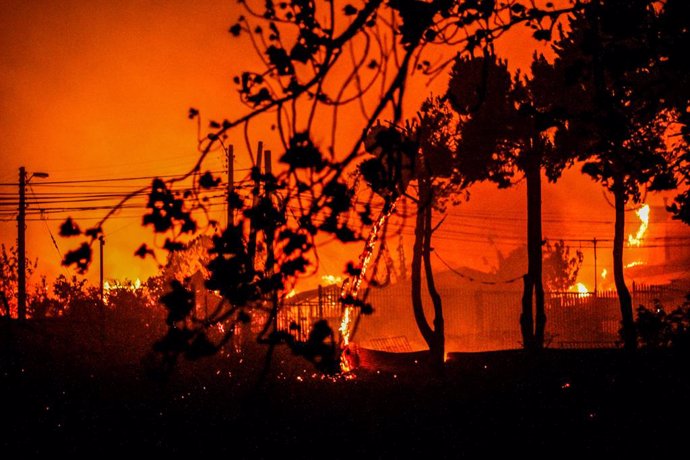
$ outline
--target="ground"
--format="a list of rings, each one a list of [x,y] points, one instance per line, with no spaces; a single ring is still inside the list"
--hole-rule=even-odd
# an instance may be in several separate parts
[[[263,458],[277,455],[292,458],[454,458],[484,456],[500,453],[566,457],[590,453],[618,458],[626,451],[639,458],[646,451],[687,450],[690,401],[689,359],[670,352],[642,352],[631,358],[620,350],[547,350],[538,356],[529,356],[519,350],[450,355],[443,376],[427,372],[418,356],[378,356],[380,369],[359,369],[350,377],[333,379],[317,374],[309,364],[279,349],[267,376],[260,382],[263,349],[253,347],[240,355],[231,352],[194,362],[181,360],[167,379],[151,372],[152,356],[145,357],[154,330],[135,339],[124,334],[126,327],[92,328],[93,334],[83,334],[83,327],[56,321],[24,324],[0,323],[0,448],[4,452],[39,454],[75,453],[91,455],[125,453],[185,455],[222,454],[242,458]]]

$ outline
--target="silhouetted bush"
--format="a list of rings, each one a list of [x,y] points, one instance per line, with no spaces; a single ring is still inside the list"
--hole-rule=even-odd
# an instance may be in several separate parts
[[[656,300],[653,307],[649,309],[641,305],[637,308],[638,316],[636,322],[639,345],[643,348],[653,349],[670,348],[686,351],[690,350],[690,293],[685,302],[670,313],[666,313],[660,302]]]

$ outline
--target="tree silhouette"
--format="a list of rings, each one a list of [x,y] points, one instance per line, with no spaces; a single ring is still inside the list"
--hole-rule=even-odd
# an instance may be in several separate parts
[[[687,50],[690,45],[690,5],[686,2],[675,0],[669,0],[664,3],[659,16],[658,52],[652,77],[656,79],[655,93],[651,96],[662,102],[679,127],[678,132],[673,134],[673,147],[676,151],[677,159],[675,171],[683,188],[669,208],[675,218],[682,220],[685,224],[690,224],[690,159],[688,147],[690,143],[690,110],[688,109],[690,101],[690,71]]]
[[[2,309],[6,318],[10,318],[17,313],[16,310],[17,306],[16,304],[18,285],[18,255],[17,250],[14,246],[10,246],[9,250],[3,243],[0,247],[0,309]],[[38,259],[31,260],[27,257],[26,262],[27,278],[29,278],[36,268],[38,263]]]
[[[552,141],[564,124],[552,103],[552,94],[555,90],[552,85],[553,67],[542,57],[535,57],[531,67],[531,78],[523,78],[520,72],[512,78],[505,62],[489,52],[480,57],[459,58],[454,67],[448,90],[448,96],[454,107],[465,121],[462,125],[462,137],[458,148],[465,153],[460,158],[460,168],[466,174],[495,182],[501,187],[509,187],[516,171],[522,173],[526,179],[528,270],[524,277],[524,289],[520,322],[524,347],[529,350],[543,349],[545,322],[542,253],[543,242],[541,220],[541,175],[544,170],[549,180],[556,181],[564,168],[573,161],[572,157],[555,148]]]
[[[566,291],[576,283],[579,271],[582,265],[584,256],[582,252],[577,250],[571,258],[570,248],[564,244],[563,240],[553,242],[553,246],[548,240],[545,245],[544,264],[544,282],[545,286],[548,291]]]
[[[317,262],[314,239],[318,233],[329,233],[342,242],[362,240],[372,220],[369,203],[353,203],[352,188],[346,177],[362,157],[364,141],[377,120],[388,119],[396,126],[401,123],[408,79],[412,73],[436,76],[455,60],[451,57],[434,65],[425,57],[430,49],[448,49],[454,52],[466,52],[485,47],[518,23],[531,27],[536,39],[549,39],[555,23],[564,14],[582,7],[578,0],[564,8],[555,8],[552,2],[475,0],[392,1],[370,0],[357,6],[329,1],[319,2],[300,0],[289,2],[242,2],[247,11],[228,31],[253,48],[264,64],[262,68],[244,71],[234,78],[240,99],[247,107],[247,112],[232,119],[209,122],[209,133],[199,137],[199,158],[189,173],[167,180],[156,179],[149,188],[133,192],[121,204],[142,192],[149,192],[149,212],[142,223],[167,236],[162,249],[171,253],[183,249],[190,237],[202,227],[197,216],[208,216],[203,194],[217,186],[218,181],[203,169],[204,160],[217,146],[225,146],[228,131],[243,128],[254,168],[249,179],[261,184],[243,205],[239,221],[214,237],[207,287],[221,292],[223,300],[204,322],[189,321],[189,288],[178,282],[164,302],[169,310],[170,333],[161,346],[178,355],[198,343],[200,351],[211,351],[204,328],[224,321],[234,324],[248,320],[252,311],[263,311],[270,304],[268,318],[260,336],[270,344],[289,340],[290,335],[272,325],[285,290]],[[258,152],[249,138],[250,124],[256,121],[271,127],[278,140],[282,170],[277,175],[262,170]],[[69,232],[82,235],[88,240],[66,255],[64,263],[85,271],[91,260],[91,246],[103,232],[103,225],[119,206],[89,230]],[[358,107],[363,114],[354,136],[338,125],[339,111],[346,107]],[[323,131],[325,113],[332,117],[325,147],[315,142],[317,132]],[[261,238],[256,247],[266,249],[264,258],[257,263],[251,230]],[[177,192],[176,185],[188,179],[194,180],[194,192]],[[201,125],[200,111],[191,108],[189,116]],[[136,253],[145,257],[155,251],[143,245]],[[241,203],[244,197],[232,196],[230,202]],[[360,299],[348,299],[356,306],[362,306]],[[358,267],[350,263],[350,273],[357,273]]]
[[[582,12],[576,13],[570,24],[572,31],[554,44],[557,55],[555,80],[561,85],[554,102],[567,113],[568,127],[556,139],[557,149],[576,153],[586,162],[582,170],[613,194],[615,206],[615,226],[613,250],[614,279],[619,298],[622,318],[622,334],[626,349],[633,349],[637,346],[631,296],[624,279],[623,264],[625,210],[627,205],[641,202],[646,191],[668,190],[676,186],[671,173],[673,162],[664,142],[668,121],[663,105],[654,90],[653,66],[658,56],[656,20],[657,14],[649,1],[596,0],[587,5]]]
[[[436,228],[433,224],[433,211],[444,211],[448,201],[457,202],[459,195],[472,183],[461,176],[456,164],[457,122],[449,106],[439,97],[430,97],[423,104],[415,120],[406,124],[404,128],[380,125],[373,128],[366,144],[367,149],[374,157],[361,163],[360,170],[364,179],[374,191],[391,204],[404,193],[416,203],[414,240],[411,267],[411,300],[414,317],[420,332],[430,350],[432,367],[441,371],[445,358],[445,334],[442,299],[435,285],[431,261],[431,242],[433,233]],[[432,302],[433,316],[431,323],[426,317],[422,293],[422,281],[423,277]],[[408,185],[417,190],[413,195],[408,192]]]

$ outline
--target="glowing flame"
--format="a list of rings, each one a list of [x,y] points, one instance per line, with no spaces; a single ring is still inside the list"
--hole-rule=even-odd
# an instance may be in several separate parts
[[[628,244],[631,246],[640,246],[642,242],[642,239],[649,225],[649,216],[650,208],[648,204],[646,204],[636,211],[636,214],[641,221],[640,226],[635,236],[631,235],[628,236]]]
[[[362,281],[364,277],[378,240],[378,234],[388,218],[395,208],[395,202],[385,205],[380,215],[374,224],[367,239],[363,253],[360,257],[361,263],[361,268],[358,275],[342,289],[341,298],[351,297],[356,299]],[[343,315],[339,329],[342,339],[342,347],[346,350],[350,343],[351,323],[353,322],[355,314],[354,308],[350,305],[345,305]],[[345,359],[341,359],[341,368],[344,372],[348,372],[350,366]]]
[[[642,265],[645,263],[641,261],[634,261],[625,265],[625,268],[631,268],[637,266]]]
[[[286,297],[284,298],[288,299],[294,297],[297,293],[297,292],[294,288],[284,296]]]
[[[343,346],[346,347],[349,345],[349,330],[351,319],[350,319],[352,308],[348,305],[344,310],[343,318],[340,325],[339,330],[343,338]]]
[[[340,276],[328,275],[323,275],[321,278],[323,282],[329,285],[336,284],[341,284],[343,280]]]
[[[601,273],[601,278],[605,280],[607,276],[608,272],[606,268],[604,268]]]
[[[139,278],[137,278],[134,283],[134,289],[136,290],[140,289],[141,285],[141,282]]]
[[[573,289],[578,293],[578,297],[586,297],[591,295],[591,294],[588,288],[582,283],[577,283],[577,284],[571,287],[571,289]]]

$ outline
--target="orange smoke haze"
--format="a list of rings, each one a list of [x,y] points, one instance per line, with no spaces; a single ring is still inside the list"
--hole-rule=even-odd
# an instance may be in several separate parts
[[[68,0],[64,2],[5,0],[0,7],[0,117],[2,121],[0,183],[16,183],[18,167],[50,173],[50,178],[32,180],[35,193],[71,191],[44,185],[40,182],[137,177],[176,174],[186,171],[196,159],[196,123],[187,119],[188,107],[200,108],[204,124],[210,119],[234,118],[247,110],[238,100],[231,78],[243,69],[258,67],[254,52],[226,33],[241,11],[234,1],[91,1]],[[470,202],[450,210],[456,215],[440,228],[435,245],[438,252],[457,266],[468,266],[489,271],[496,267],[498,257],[523,244],[526,228],[524,183],[500,192],[490,185],[480,185],[473,190]],[[575,167],[556,185],[544,185],[544,236],[548,238],[604,239],[613,237],[613,215],[600,186],[581,176]],[[158,270],[155,263],[134,258],[133,253],[142,242],[154,243],[151,231],[140,226],[142,210],[124,210],[106,225],[105,278],[145,278]],[[57,235],[59,223],[67,214],[45,215],[52,220],[27,222],[27,254],[39,258],[39,272],[52,277],[65,272],[48,230]],[[531,31],[521,26],[497,44],[497,51],[508,59],[512,69],[527,67],[535,50],[548,52],[548,48],[531,40]],[[347,260],[356,259],[361,245],[342,246],[332,242],[321,249],[320,274],[340,274]],[[439,95],[447,81],[440,77],[428,88],[425,77],[417,75],[411,83],[407,116],[411,116],[430,90]],[[229,136],[235,147],[237,179],[244,177],[249,163],[240,129]],[[648,197],[653,209],[647,234],[663,236],[665,216],[655,215],[661,203],[660,198]],[[0,225],[0,243],[15,245],[17,221],[4,215]],[[584,244],[585,262],[580,280],[591,287],[594,274],[590,246]],[[103,209],[71,214],[83,229],[105,213]],[[279,155],[280,146],[256,124],[250,133],[255,141],[262,139]],[[210,156],[205,168],[220,172],[225,169],[221,151]],[[355,111],[343,113],[342,127],[361,126]],[[600,249],[598,271],[610,266],[610,249]],[[148,180],[109,184],[121,191],[147,184]],[[73,248],[75,242],[56,237],[60,252]],[[639,223],[634,213],[629,213],[629,233],[635,232]],[[316,142],[325,146],[329,137],[321,133]],[[97,270],[91,269],[89,279],[97,284]],[[629,260],[648,260],[636,255]]]

